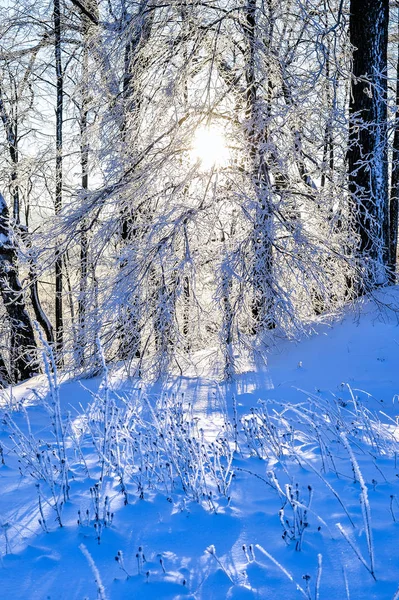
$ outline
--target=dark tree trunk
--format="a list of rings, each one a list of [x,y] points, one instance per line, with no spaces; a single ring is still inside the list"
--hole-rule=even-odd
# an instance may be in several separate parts
[[[389,6],[389,0],[350,0],[350,40],[353,47],[353,63],[349,111],[350,115],[349,145],[348,152],[349,186],[351,197],[354,225],[359,237],[359,259],[358,263],[360,279],[358,293],[363,293],[369,289],[387,282],[387,268],[389,264],[388,166],[387,159],[387,55]]]
[[[22,287],[18,277],[17,264],[17,252],[9,222],[9,213],[4,197],[0,193],[0,292],[10,323],[12,342],[11,369],[11,379],[16,382],[30,378],[38,372],[35,338],[30,318],[25,306]]]
[[[390,283],[395,284],[396,280],[396,268],[397,256],[398,234],[399,200],[399,116],[397,112],[396,117],[394,133],[392,163],[391,185],[390,202],[389,227],[389,251],[390,256],[389,269],[389,273]],[[399,54],[398,54],[397,61],[396,84],[396,108],[399,112]],[[398,51],[399,53],[399,14],[398,16]]]
[[[221,264],[220,273],[221,278],[220,291],[222,314],[221,340],[224,353],[224,379],[231,380],[234,374],[234,362],[233,345],[234,337],[233,332],[235,312],[231,302],[232,284],[232,272],[227,253],[225,253],[225,257]],[[221,241],[226,250],[226,237],[225,232],[223,229]],[[231,235],[234,236],[235,223],[232,224]]]
[[[191,297],[191,288],[189,274],[183,274],[183,288],[182,292],[183,300],[183,322],[182,331],[184,339],[184,348],[188,354],[191,348],[190,331]],[[183,64],[187,66],[188,60],[188,49],[187,44],[191,38],[190,34],[191,28],[187,10],[187,0],[183,0],[180,9],[182,28],[183,58]],[[184,79],[183,88],[184,110],[187,111],[189,98],[188,81],[186,76]],[[184,249],[185,261],[190,254],[187,232],[187,219],[184,222]],[[188,185],[184,190],[184,196],[186,196],[188,189]]]
[[[63,163],[63,75],[61,49],[61,23],[60,0],[54,0],[54,10],[53,15],[54,23],[55,45],[56,88],[57,93],[56,116],[56,170],[55,193],[55,213],[60,214],[62,207]],[[63,280],[62,255],[56,247],[55,258],[55,327],[56,357],[58,365],[62,365],[63,335]]]
[[[21,237],[27,249],[27,256],[29,263],[30,297],[36,320],[42,328],[45,334],[47,340],[50,344],[54,344],[54,334],[52,325],[42,307],[39,295],[37,276],[36,260],[32,246],[30,234],[28,228],[28,226],[24,227],[20,225],[19,229]]]
[[[0,354],[0,389],[4,388],[11,384],[12,380],[6,364],[2,354]]]
[[[78,338],[77,342],[78,364],[82,368],[85,363],[85,356],[87,320],[86,310],[87,294],[88,272],[88,235],[86,229],[86,224],[83,220],[80,238],[80,276],[79,289],[78,312]],[[83,59],[82,72],[84,81],[80,119],[81,147],[81,180],[84,197],[86,197],[89,186],[89,176],[88,172],[89,164],[89,158],[88,133],[87,128],[88,122],[88,91],[87,87],[88,69],[88,41],[86,36],[84,40]]]
[[[0,354],[0,389],[4,388],[11,384],[12,382],[11,378],[6,365],[2,354]]]
[[[183,326],[182,331],[185,341],[184,345],[186,352],[190,352],[190,306],[191,302],[190,281],[189,277],[185,274],[183,277]]]

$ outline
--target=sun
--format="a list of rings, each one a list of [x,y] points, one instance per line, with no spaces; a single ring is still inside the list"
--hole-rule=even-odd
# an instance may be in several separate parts
[[[202,126],[197,129],[194,135],[193,142],[190,153],[193,161],[200,162],[201,170],[205,171],[224,166],[227,164],[230,152],[227,146],[225,137],[222,130],[216,126]]]

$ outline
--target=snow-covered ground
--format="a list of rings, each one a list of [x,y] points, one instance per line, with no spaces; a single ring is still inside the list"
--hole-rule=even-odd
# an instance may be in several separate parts
[[[364,301],[335,325],[317,324],[315,335],[300,342],[275,341],[266,366],[248,369],[229,384],[222,384],[205,375],[175,379],[149,387],[110,371],[108,384],[104,378],[64,382],[50,392],[44,376],[2,394],[0,440],[5,463],[0,466],[0,597],[6,600],[89,599],[261,599],[304,598],[313,599],[391,600],[399,598],[399,430],[396,423],[399,412],[399,290],[379,293],[380,306]]]

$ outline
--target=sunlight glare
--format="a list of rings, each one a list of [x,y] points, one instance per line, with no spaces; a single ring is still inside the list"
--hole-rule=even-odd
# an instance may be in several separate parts
[[[191,151],[191,157],[195,162],[200,161],[202,171],[209,170],[215,167],[226,166],[229,156],[229,150],[226,144],[225,137],[221,129],[214,126],[203,126],[196,130]]]

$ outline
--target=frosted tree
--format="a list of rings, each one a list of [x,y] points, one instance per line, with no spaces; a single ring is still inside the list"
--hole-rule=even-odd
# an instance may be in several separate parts
[[[310,319],[327,311],[336,311],[354,295],[353,281],[383,283],[388,262],[387,171],[386,63],[383,58],[386,11],[378,17],[383,35],[377,62],[359,66],[355,37],[367,44],[350,20],[348,3],[337,0],[285,0],[165,3],[141,1],[54,0],[51,6],[26,9],[37,39],[26,49],[26,93],[18,104],[31,98],[20,151],[29,147],[30,165],[31,222],[38,229],[30,238],[36,273],[29,279],[56,288],[46,296],[65,367],[95,367],[94,340],[100,336],[107,360],[125,360],[132,372],[157,376],[173,366],[183,370],[197,350],[212,347],[223,360],[225,376],[232,376],[237,348],[255,350],[276,330],[292,336],[306,328]],[[22,178],[14,176],[12,156],[7,145],[11,198]],[[42,131],[37,126],[39,108],[50,116]],[[395,158],[393,154],[391,214],[395,207]],[[5,101],[4,118],[16,103]]]

